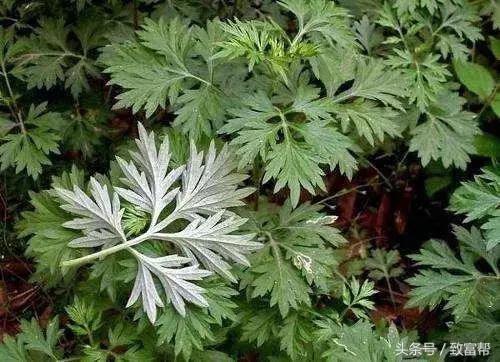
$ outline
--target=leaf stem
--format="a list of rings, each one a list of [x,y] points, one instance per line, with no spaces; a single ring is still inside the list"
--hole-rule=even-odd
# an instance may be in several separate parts
[[[269,244],[277,262],[279,267],[280,273],[281,275],[281,270],[282,256],[280,248],[278,244],[274,239],[272,235],[269,231],[264,231],[264,233],[267,237],[269,242]]]
[[[106,256],[128,248],[141,242],[151,237],[154,233],[150,231],[143,234],[135,238],[125,242],[106,249],[101,250],[98,252],[94,253],[78,258],[61,262],[59,266],[65,267],[69,267],[76,266],[87,263],[93,260],[98,258],[102,258]]]
[[[149,239],[155,238],[158,232],[162,230],[172,222],[176,220],[179,216],[179,210],[172,212],[168,217],[157,224],[156,223],[152,223],[148,230],[144,233],[130,240],[126,241],[122,243],[106,249],[101,250],[97,252],[78,258],[61,262],[59,266],[66,267],[71,267],[76,266],[87,263],[98,258],[102,258],[106,256],[126,249],[130,249],[131,247]]]
[[[212,86],[214,85],[210,82],[204,79],[193,74],[188,72],[189,73],[185,73],[186,77],[189,77],[199,81],[200,82],[206,84],[208,86]]]

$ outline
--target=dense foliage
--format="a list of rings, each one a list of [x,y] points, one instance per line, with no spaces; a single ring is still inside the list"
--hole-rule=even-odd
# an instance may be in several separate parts
[[[498,124],[500,116],[500,4],[494,0],[243,0],[239,1],[159,0],[84,0],[28,1],[8,0],[0,3],[0,156],[3,233],[0,292],[0,361],[188,361],[398,361],[417,358],[434,362],[465,354],[464,344],[472,344],[475,355],[491,361],[500,359],[500,170],[496,160],[500,153]]]

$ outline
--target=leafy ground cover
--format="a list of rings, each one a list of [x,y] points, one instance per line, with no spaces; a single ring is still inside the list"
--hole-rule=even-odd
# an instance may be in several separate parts
[[[7,1],[0,4],[0,207],[3,230],[0,266],[0,361],[307,361],[500,360],[500,166],[499,116],[500,6],[495,0],[344,0],[136,1],[98,0]]]

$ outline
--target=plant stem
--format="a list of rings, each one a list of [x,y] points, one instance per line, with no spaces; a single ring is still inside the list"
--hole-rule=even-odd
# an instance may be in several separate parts
[[[123,240],[123,243],[114,246],[82,257],[61,262],[59,266],[66,267],[76,266],[87,263],[95,259],[104,257],[122,250],[129,249],[134,245],[136,245],[146,240],[154,238],[162,238],[166,237],[158,232],[162,230],[179,217],[180,211],[178,209],[173,212],[165,219],[158,223],[152,220],[152,223],[146,232],[130,240],[126,240],[126,236],[122,236]]]
[[[182,73],[187,77],[189,77],[194,79],[198,81],[207,85],[208,86],[212,86],[214,85],[210,82],[206,80],[191,73]],[[221,91],[224,93],[222,90]]]
[[[89,342],[92,346],[94,343],[93,338],[91,330],[88,326],[88,325],[85,324],[84,326],[86,330],[88,336]]]
[[[151,232],[147,232],[135,238],[125,242],[106,249],[104,249],[98,252],[94,253],[75,259],[64,261],[59,264],[63,267],[68,267],[75,266],[87,263],[95,259],[104,257],[122,250],[127,249],[151,237],[155,233]]]
[[[299,32],[296,35],[292,41],[290,45],[290,49],[293,50],[296,45],[301,39],[304,34],[305,33],[303,28],[300,28]]]
[[[390,181],[376,166],[363,156],[360,156],[360,158],[376,171],[376,172],[384,181],[388,186],[391,190],[392,189],[392,185]]]
[[[395,310],[396,307],[396,303],[395,301],[393,292],[389,277],[389,276],[385,270],[384,271],[384,277],[386,281],[388,288],[392,305]]]
[[[264,231],[264,233],[267,237],[269,241],[269,245],[270,245],[273,252],[278,262],[278,264],[281,264],[281,260],[282,256],[281,257],[281,252],[278,245],[272,236],[272,235],[270,232],[266,231]]]
[[[137,30],[138,28],[138,5],[136,0],[134,0],[133,3],[132,13],[133,19],[133,24],[134,30]]]
[[[5,80],[12,104],[11,105],[9,101],[9,108],[15,120],[17,120],[23,134],[25,135],[27,134],[22,117],[21,113],[17,108],[17,107],[14,95],[8,76],[5,65],[4,59],[1,59],[0,62],[1,69]]]
[[[336,269],[334,269],[334,274],[335,274],[342,279],[343,282],[347,285],[349,284],[347,279]]]
[[[497,85],[496,85],[492,93],[488,97],[485,101],[484,105],[483,106],[479,112],[476,117],[476,119],[479,119],[484,112],[494,99],[497,93],[499,88],[500,88],[500,84],[499,84]]]
[[[13,59],[15,61],[21,61],[21,65],[28,61],[44,56],[56,56],[60,58],[69,57],[77,58],[81,59],[85,59],[87,57],[84,55],[76,54],[72,52],[68,51],[63,51],[65,52],[48,52],[42,53],[44,52],[36,53],[25,53],[18,57]]]
[[[492,264],[489,260],[487,261],[488,263],[491,267],[495,273],[497,277],[500,277],[500,272],[497,266],[493,263]]]
[[[259,167],[257,159],[255,159],[254,162],[252,173],[252,180],[255,184],[256,186],[255,197],[253,205],[254,211],[257,211],[259,206],[260,192],[260,182],[262,178],[263,173],[261,167]]]
[[[87,255],[79,258],[61,262],[60,265],[62,267],[71,267],[87,263],[95,259],[104,257],[129,247],[128,241],[127,243],[119,244],[110,248],[105,249],[98,252]]]
[[[346,314],[349,310],[351,308],[352,304],[348,304],[350,305],[346,307],[339,316],[339,321],[340,319],[341,323]]]
[[[313,205],[318,205],[316,204],[324,203],[331,200],[345,195],[355,191],[362,188],[368,187],[372,185],[378,185],[376,184],[362,184],[364,185],[359,185],[355,187],[348,189],[343,189],[339,191],[333,195],[327,197],[314,203]]]

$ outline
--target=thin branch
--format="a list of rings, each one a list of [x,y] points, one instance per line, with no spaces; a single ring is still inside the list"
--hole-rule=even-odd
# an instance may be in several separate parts
[[[391,183],[389,179],[373,164],[367,159],[365,157],[361,156],[359,157],[377,172],[376,173],[384,180],[384,181],[388,186],[391,190],[393,188]]]
[[[23,121],[21,112],[17,109],[17,105],[16,103],[14,94],[9,80],[5,65],[5,61],[2,59],[0,59],[0,64],[2,72],[2,74],[4,77],[7,87],[11,100],[8,105],[9,108],[15,120],[17,120],[23,134],[25,135],[27,134],[25,126]]]

